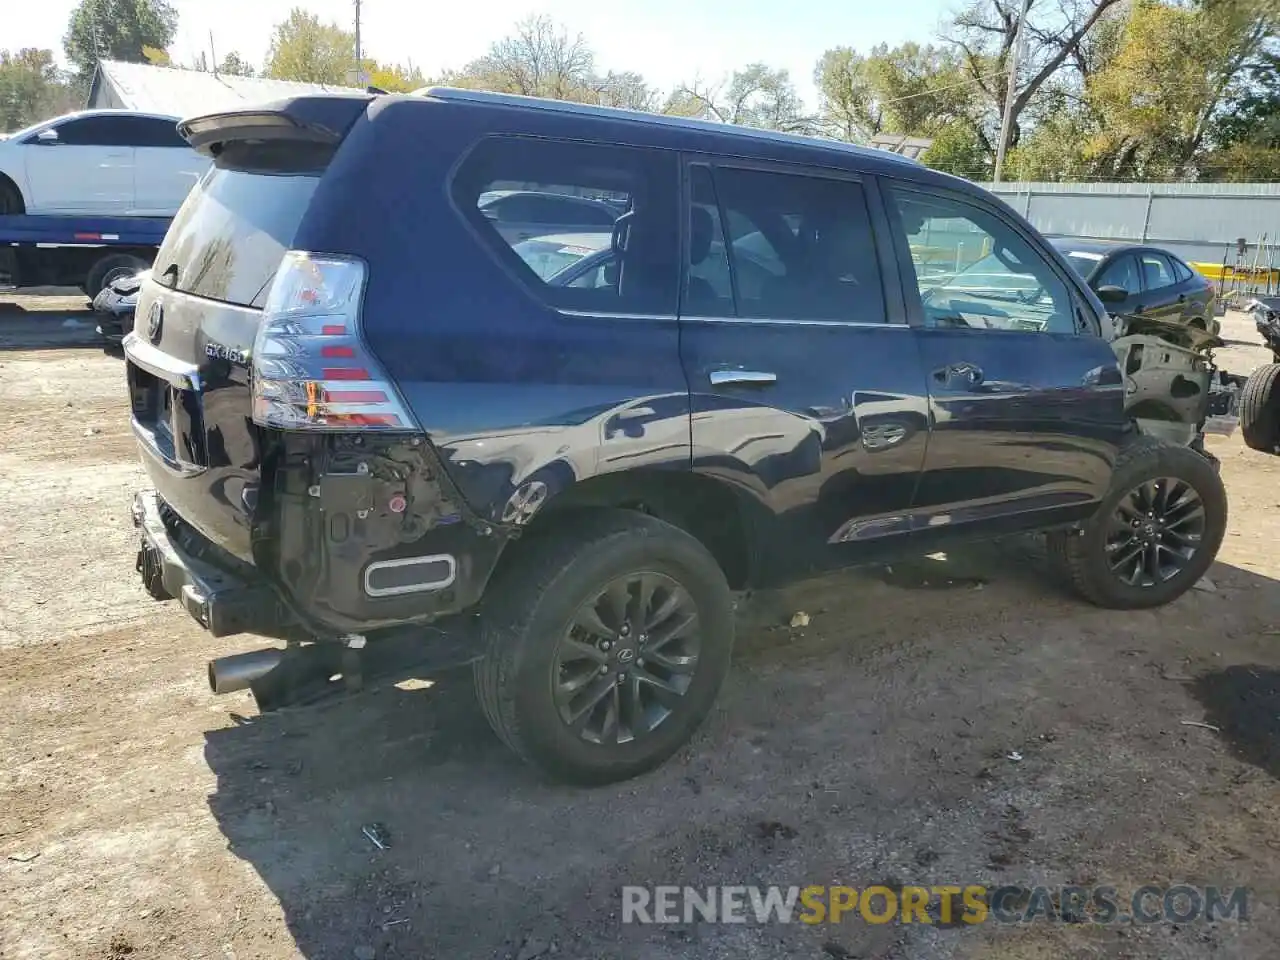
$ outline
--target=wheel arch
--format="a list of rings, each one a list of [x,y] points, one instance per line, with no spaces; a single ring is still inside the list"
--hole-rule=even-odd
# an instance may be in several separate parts
[[[7,190],[11,190],[18,199],[21,209],[18,213],[19,216],[27,210],[27,203],[26,198],[20,186],[15,179],[2,169],[0,169],[0,192]]]
[[[757,531],[761,520],[748,495],[719,480],[696,473],[650,469],[599,475],[575,482],[550,499],[523,528],[520,536],[504,549],[493,575],[522,554],[524,543],[573,523],[583,512],[609,509],[634,510],[674,525],[698,539],[719,564],[732,589],[744,589],[754,582],[758,571]]]

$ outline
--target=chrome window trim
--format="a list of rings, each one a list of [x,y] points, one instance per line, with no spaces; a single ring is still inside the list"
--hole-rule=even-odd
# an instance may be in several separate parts
[[[790,326],[848,327],[855,328],[909,330],[910,326],[904,323],[804,319],[722,317],[694,315],[678,317],[672,314],[648,314],[573,310],[560,308],[557,312],[566,317],[590,319],[610,319],[664,322],[717,323]]]

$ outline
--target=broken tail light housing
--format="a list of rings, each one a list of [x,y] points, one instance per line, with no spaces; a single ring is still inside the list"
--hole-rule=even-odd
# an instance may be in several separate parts
[[[294,251],[285,253],[270,291],[252,351],[252,418],[258,425],[293,430],[349,431],[354,430],[414,430],[416,425],[388,377],[363,342],[360,332],[360,312],[367,271],[363,261]]]

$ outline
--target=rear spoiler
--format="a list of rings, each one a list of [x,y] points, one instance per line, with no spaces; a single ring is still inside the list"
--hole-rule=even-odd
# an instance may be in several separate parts
[[[333,146],[338,144],[375,96],[368,94],[333,94],[295,98],[245,109],[199,116],[181,121],[177,129],[193,148],[212,157],[218,156],[227,143],[239,141],[291,141]]]

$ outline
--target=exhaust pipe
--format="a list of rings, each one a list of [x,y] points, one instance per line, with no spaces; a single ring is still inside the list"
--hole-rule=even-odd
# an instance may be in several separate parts
[[[213,694],[225,694],[249,688],[252,683],[272,670],[280,663],[284,650],[277,648],[268,648],[219,658],[208,663],[208,680]]]

